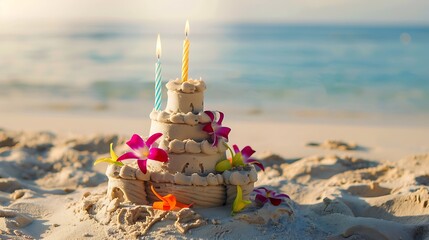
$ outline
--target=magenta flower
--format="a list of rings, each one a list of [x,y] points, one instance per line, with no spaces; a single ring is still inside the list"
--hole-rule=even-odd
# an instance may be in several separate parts
[[[250,146],[246,146],[240,151],[237,145],[233,145],[233,148],[235,153],[234,154],[232,150],[226,143],[225,146],[229,149],[231,156],[231,158],[223,160],[218,162],[215,167],[216,171],[221,172],[223,172],[237,166],[244,166],[247,164],[254,164],[264,171],[264,167],[262,163],[255,159],[251,158],[251,157],[255,152]]]
[[[264,187],[260,187],[253,190],[256,194],[255,198],[255,202],[259,205],[262,206],[269,201],[272,205],[276,206],[280,205],[283,200],[287,198],[291,199],[290,198],[288,195],[284,194],[279,194],[272,190],[270,190]]]
[[[231,130],[230,128],[222,126],[222,122],[225,115],[221,112],[217,111],[219,114],[219,118],[216,122],[216,118],[215,113],[217,112],[213,113],[212,111],[205,111],[204,113],[208,115],[211,120],[211,122],[206,124],[203,128],[203,131],[207,132],[208,134],[213,135],[213,146],[216,146],[218,143],[220,138],[222,137],[228,140],[228,136]]]
[[[122,155],[118,159],[118,161],[129,159],[136,159],[138,165],[140,169],[143,173],[147,173],[147,160],[153,160],[161,162],[168,162],[168,156],[166,152],[162,149],[154,147],[152,147],[153,143],[160,137],[162,136],[162,133],[156,133],[149,137],[146,142],[138,135],[134,134],[131,138],[126,144],[134,151],[128,152]]]
[[[264,171],[264,167],[262,163],[255,159],[251,158],[251,156],[256,152],[249,146],[244,147],[241,151],[240,151],[237,145],[234,144],[233,147],[235,154],[235,155],[233,158],[233,162],[236,161],[238,161],[245,164],[253,164],[257,166],[262,170]]]

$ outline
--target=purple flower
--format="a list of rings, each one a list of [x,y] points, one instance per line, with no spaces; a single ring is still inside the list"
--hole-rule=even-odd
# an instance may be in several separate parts
[[[262,163],[255,159],[251,158],[251,157],[255,152],[250,146],[246,146],[240,151],[237,145],[233,145],[234,153],[232,150],[225,142],[225,146],[229,149],[231,156],[231,158],[223,160],[218,162],[215,167],[216,171],[221,172],[223,172],[237,166],[244,166],[247,164],[253,164],[257,166],[262,170],[264,171],[264,167]]]
[[[156,133],[149,137],[146,142],[138,135],[134,134],[131,138],[126,144],[134,151],[128,152],[122,155],[118,159],[118,161],[129,159],[136,159],[138,165],[140,169],[143,173],[147,173],[147,160],[153,160],[161,162],[168,162],[168,155],[163,149],[152,147],[153,143],[160,137],[162,136],[162,133]]]
[[[213,135],[213,146],[216,146],[218,143],[220,138],[222,137],[228,140],[228,136],[231,130],[230,128],[222,126],[222,122],[224,117],[223,113],[218,111],[214,112],[210,111],[205,111],[204,113],[208,115],[211,120],[211,122],[206,124],[203,128],[203,131],[207,132],[208,134]],[[218,112],[219,114],[219,118],[216,122],[216,118],[215,113]]]
[[[244,147],[241,151],[240,151],[237,145],[234,144],[233,147],[235,154],[236,155],[232,158],[233,164],[236,163],[235,165],[253,164],[257,166],[262,170],[264,171],[264,167],[262,163],[255,159],[251,158],[251,156],[256,152],[249,146]]]
[[[269,201],[272,205],[276,206],[280,205],[283,200],[287,198],[291,199],[290,198],[288,195],[284,194],[279,194],[272,190],[270,190],[264,187],[260,187],[253,190],[256,194],[255,198],[255,202],[259,205],[262,206]]]

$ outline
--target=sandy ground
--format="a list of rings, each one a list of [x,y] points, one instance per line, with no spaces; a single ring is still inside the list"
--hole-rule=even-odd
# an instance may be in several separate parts
[[[119,203],[105,199],[107,180],[104,174],[105,165],[93,166],[93,160],[108,153],[109,142],[113,142],[118,145],[117,152],[123,150],[121,145],[137,129],[142,134],[148,132],[149,121],[140,119],[45,116],[34,116],[29,113],[0,116],[0,180],[0,238],[71,239],[129,239],[147,236],[153,238],[266,239],[429,239],[429,127],[372,126],[230,121],[224,123],[233,129],[229,141],[240,146],[251,144],[266,167],[266,171],[258,173],[259,180],[257,184],[290,195],[291,199],[276,207],[268,205],[262,208],[251,206],[246,210],[234,216],[230,216],[230,206],[210,209],[197,209],[187,212],[163,213],[144,208]],[[180,228],[198,221],[207,223],[182,234]]]

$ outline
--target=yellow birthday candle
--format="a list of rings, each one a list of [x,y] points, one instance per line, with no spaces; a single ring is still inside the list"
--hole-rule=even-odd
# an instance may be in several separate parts
[[[188,38],[189,30],[189,21],[187,20],[185,28],[185,37],[186,37],[183,44],[183,49],[182,68],[182,82],[184,82],[188,80],[188,74],[189,56],[189,52],[190,42]]]

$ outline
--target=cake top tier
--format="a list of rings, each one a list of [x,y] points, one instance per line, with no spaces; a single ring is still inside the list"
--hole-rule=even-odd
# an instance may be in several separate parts
[[[191,93],[202,92],[206,90],[206,85],[204,81],[200,79],[201,80],[195,79],[188,79],[187,81],[183,82],[179,79],[178,78],[170,81],[166,84],[166,88],[170,91],[175,91],[183,93]]]

